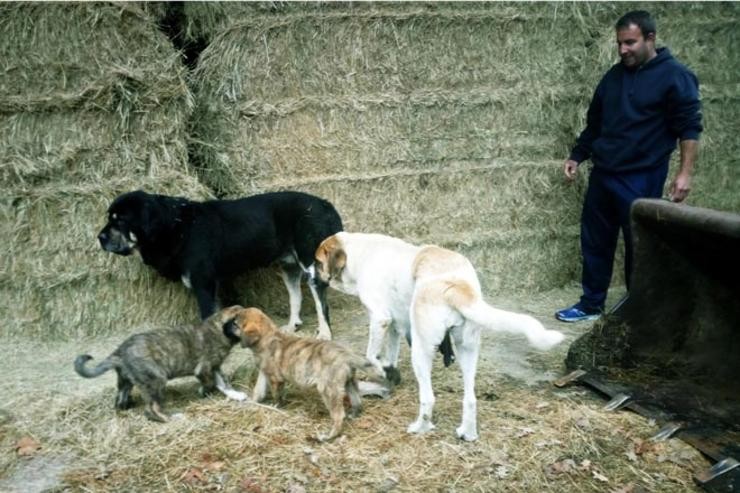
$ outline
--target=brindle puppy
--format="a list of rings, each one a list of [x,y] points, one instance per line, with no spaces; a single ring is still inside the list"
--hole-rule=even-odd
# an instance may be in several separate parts
[[[383,375],[379,375],[373,364],[365,358],[355,354],[345,347],[335,342],[299,337],[280,331],[270,318],[256,308],[243,309],[224,329],[233,337],[240,337],[242,346],[251,348],[257,360],[259,374],[253,393],[253,400],[259,403],[265,396],[269,385],[274,400],[279,402],[281,385],[286,381],[302,388],[316,387],[330,413],[333,425],[329,433],[317,435],[319,441],[331,440],[340,434],[345,415],[344,402],[345,395],[349,398],[352,417],[361,411],[361,400],[355,376],[356,370],[370,370],[369,378],[386,383]]]
[[[247,395],[233,389],[221,373],[220,366],[239,339],[230,335],[226,329],[235,316],[244,309],[239,306],[232,306],[214,314],[199,324],[151,331],[130,336],[109,356],[93,368],[86,368],[85,363],[93,358],[86,354],[78,356],[74,363],[75,371],[84,378],[94,378],[113,368],[118,374],[116,405],[116,409],[127,409],[133,405],[130,393],[134,385],[138,385],[147,406],[145,413],[150,420],[167,421],[169,417],[162,408],[166,383],[169,379],[193,375],[201,382],[200,394],[204,395],[216,388],[229,398],[236,400],[245,400]]]

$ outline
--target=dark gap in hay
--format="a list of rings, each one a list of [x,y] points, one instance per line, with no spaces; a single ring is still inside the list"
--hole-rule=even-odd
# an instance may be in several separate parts
[[[195,33],[189,32],[191,23],[187,20],[188,12],[184,2],[180,1],[173,2],[153,2],[146,4],[145,8],[157,16],[159,29],[167,35],[176,50],[181,53],[183,64],[191,71],[196,69],[201,54],[208,46],[210,40],[202,33]],[[190,168],[198,170],[204,167],[191,137],[193,122],[192,115],[187,124],[187,161]],[[223,198],[226,194],[216,188],[214,195],[218,198]]]
[[[164,12],[159,21],[159,27],[171,40],[175,48],[182,53],[184,63],[191,70],[196,68],[200,54],[208,46],[208,42],[206,38],[198,35],[194,36],[187,36],[186,31],[188,22],[186,15],[185,2],[181,1],[175,1],[171,2],[162,2],[162,8]]]

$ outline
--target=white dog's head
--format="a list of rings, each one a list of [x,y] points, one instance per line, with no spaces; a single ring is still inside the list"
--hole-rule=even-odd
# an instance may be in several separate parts
[[[333,280],[339,279],[347,261],[347,256],[339,237],[335,234],[325,239],[319,246],[315,254],[315,262],[312,271],[314,278],[321,282],[328,284]]]

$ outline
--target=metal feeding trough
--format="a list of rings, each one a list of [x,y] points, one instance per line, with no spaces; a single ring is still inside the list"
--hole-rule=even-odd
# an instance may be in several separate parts
[[[632,282],[626,300],[594,324],[592,330],[575,341],[569,349],[566,364],[572,372],[555,383],[561,386],[573,382],[585,384],[610,397],[606,410],[626,408],[653,419],[664,426],[654,439],[675,436],[687,442],[716,462],[713,468],[694,479],[707,490],[740,491],[740,360],[740,215],[672,203],[667,201],[642,199],[635,202],[630,210],[634,245]]]

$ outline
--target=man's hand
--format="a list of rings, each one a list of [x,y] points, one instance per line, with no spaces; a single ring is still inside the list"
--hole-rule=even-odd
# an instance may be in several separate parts
[[[669,197],[674,202],[681,202],[686,199],[691,189],[691,174],[679,172],[671,184],[669,190]]]
[[[676,175],[669,188],[669,198],[674,202],[681,202],[686,199],[691,189],[691,177],[698,153],[698,141],[693,139],[680,140],[680,167]]]
[[[564,171],[566,178],[570,181],[574,180],[577,173],[578,168],[578,164],[575,160],[567,159],[564,164]]]

